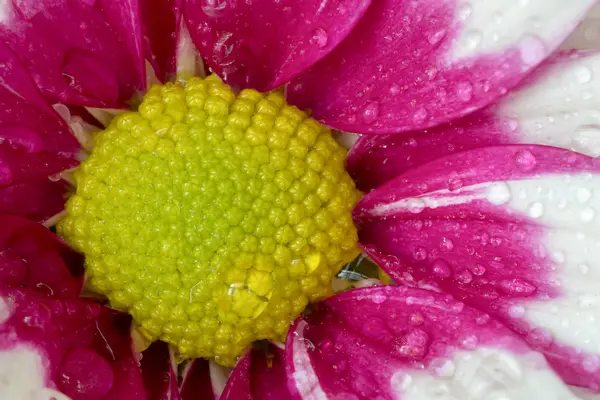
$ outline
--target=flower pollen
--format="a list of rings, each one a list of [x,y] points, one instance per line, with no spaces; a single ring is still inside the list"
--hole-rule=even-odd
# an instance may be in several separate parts
[[[297,108],[287,105],[281,92],[262,93],[245,89],[237,95],[214,75],[203,79],[193,78],[184,83],[169,83],[152,87],[137,111],[118,115],[106,129],[96,135],[94,150],[75,173],[77,191],[67,202],[67,214],[58,227],[59,234],[86,257],[88,288],[107,296],[112,306],[132,314],[139,330],[150,340],[160,339],[175,345],[182,357],[210,357],[224,365],[232,365],[252,342],[260,339],[281,340],[294,320],[308,303],[331,295],[331,279],[343,265],[359,254],[351,210],[361,195],[344,169],[345,149],[335,141],[329,130]]]

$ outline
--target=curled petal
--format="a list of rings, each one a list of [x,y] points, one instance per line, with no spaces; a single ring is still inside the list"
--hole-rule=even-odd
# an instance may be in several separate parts
[[[174,358],[173,352],[169,345],[163,342],[157,341],[152,344],[142,353],[141,368],[145,386],[148,393],[148,400],[180,400],[177,373],[177,365]]]
[[[330,55],[294,80],[288,86],[288,100],[302,108],[313,110],[314,116],[332,127],[345,131],[363,133],[395,133],[434,126],[465,115],[490,103],[518,84],[524,77],[554,50],[584,16],[596,0],[583,0],[565,3],[561,0],[516,2],[509,0],[496,1],[478,0],[474,1],[432,0],[415,2],[405,1],[383,0],[374,3],[354,30]]]
[[[285,351],[275,345],[269,344],[267,349],[252,349],[240,360],[234,369],[220,398],[222,400],[271,400],[290,399],[290,394],[287,387],[287,381],[285,369]]]
[[[541,144],[570,149],[596,157],[600,156],[600,116],[596,100],[600,95],[600,52],[563,52],[549,60],[529,77],[515,90],[491,106],[445,125],[405,135],[379,135],[364,136],[359,139],[348,156],[347,167],[360,189],[368,190],[378,186],[411,168],[444,156],[479,147],[502,144]]]
[[[219,396],[213,388],[213,384],[211,378],[211,373],[209,363],[209,361],[202,359],[193,359],[184,370],[182,383],[180,389],[181,400],[214,400],[219,399]]]
[[[2,223],[0,227],[0,288],[7,287],[25,287],[37,290],[44,293],[64,297],[76,297],[80,294],[83,282],[83,258],[72,250],[54,234],[41,225],[23,218],[6,214],[0,214],[0,219]]]
[[[146,398],[139,368],[131,347],[129,332],[131,320],[129,316],[109,310],[99,305],[80,298],[67,299],[48,296],[28,289],[0,289],[2,320],[0,327],[0,365],[10,365],[10,368],[0,368],[0,378],[9,385],[2,387],[3,395],[12,394],[9,398],[49,398],[41,395],[55,388],[73,400],[134,400]],[[16,384],[24,381],[28,384]]]
[[[181,32],[181,0],[140,0],[141,17],[143,22],[143,28],[145,43],[145,49],[146,55],[152,65],[157,76],[161,81],[165,82],[175,77],[177,69],[177,50]]]
[[[600,5],[597,5],[589,12],[584,20],[579,24],[577,28],[567,39],[562,46],[563,49],[600,49]]]
[[[122,107],[137,92],[145,89],[145,69],[141,43],[141,28],[139,18],[138,2],[126,0],[94,0],[90,1],[68,0],[25,0],[17,2],[4,2],[1,8],[0,37],[19,55],[45,97],[53,102],[96,107]]]
[[[290,0],[275,1],[263,0],[229,2],[224,0],[184,0],[184,15],[193,40],[209,66],[228,83],[241,88],[251,87],[263,91],[271,90],[285,83],[322,58],[336,47],[348,34],[362,16],[370,4],[370,0],[337,0],[327,1],[305,0],[301,2]]]
[[[557,400],[569,397],[570,392],[546,364],[542,356],[532,350],[514,334],[486,314],[466,306],[448,296],[415,288],[387,286],[377,288],[357,289],[337,295],[319,304],[311,314],[296,321],[288,335],[286,350],[286,370],[294,399],[409,399],[482,399],[487,396],[495,398],[527,399],[540,398]]]
[[[600,327],[597,316],[600,311],[596,278],[600,277],[600,260],[597,243],[600,239],[597,210],[600,210],[600,159],[556,148],[540,146],[497,146],[477,149],[442,158],[408,171],[367,195],[355,210],[361,244],[368,254],[397,282],[445,292],[488,313],[523,337],[533,348],[545,354],[549,362],[567,383],[600,390],[600,340],[596,332]]]

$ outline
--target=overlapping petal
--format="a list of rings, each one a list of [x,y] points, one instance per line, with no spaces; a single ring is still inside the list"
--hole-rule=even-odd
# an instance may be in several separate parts
[[[600,109],[597,104],[597,99],[600,95],[600,52],[560,52],[537,70],[516,89],[491,106],[445,125],[404,135],[373,135],[360,137],[350,153],[347,162],[348,169],[361,190],[370,190],[409,169],[438,158],[474,148],[500,144],[542,144],[570,149],[596,157],[600,155]]]
[[[288,87],[288,100],[302,108],[313,110],[314,116],[332,127],[348,132],[371,133],[395,133],[434,126],[465,115],[490,103],[516,85],[560,44],[595,2],[583,0],[566,3],[560,0],[516,2],[510,0],[496,1],[478,0],[474,1],[438,0],[413,2],[407,1],[381,0],[373,3],[361,21],[344,42],[322,61],[290,83]]]
[[[54,102],[97,107],[122,107],[139,91],[145,89],[145,68],[143,56],[138,1],[124,0],[23,0],[3,2],[0,6],[0,39],[5,42],[17,53],[45,97]]]
[[[547,365],[541,355],[533,351],[513,333],[484,313],[468,307],[450,296],[414,288],[391,286],[353,290],[336,296],[318,304],[312,313],[296,321],[289,334],[286,355],[286,368],[294,399],[401,399],[405,400],[505,398],[518,399],[563,399],[572,396],[569,391]]]
[[[165,342],[157,341],[149,346],[142,354],[141,367],[145,387],[148,394],[148,400],[180,400],[177,367],[172,349]]]
[[[597,314],[599,309],[597,279],[600,275],[598,245],[600,238],[597,213],[600,205],[597,189],[600,185],[600,160],[562,149],[540,146],[501,146],[476,149],[439,159],[408,171],[367,195],[354,211],[361,243],[368,254],[398,282],[442,291],[479,308],[510,327],[536,349],[545,353],[550,363],[567,383],[600,390],[600,361]]]
[[[161,81],[165,82],[175,77],[177,66],[177,50],[181,33],[181,24],[182,20],[181,11],[181,0],[140,0],[140,4],[141,18],[143,23],[144,43],[147,58],[152,65],[157,76]]]
[[[363,15],[371,2],[370,0],[335,0],[331,1],[311,0],[298,1],[292,0],[273,1],[269,0],[238,1],[214,0],[184,0],[184,15],[194,42],[210,67],[229,84],[241,88],[252,88],[265,91],[278,87],[297,75],[332,51],[348,34]]]
[[[213,385],[211,379],[211,374],[208,360],[200,359],[194,359],[188,364],[183,373],[183,377],[180,389],[180,395],[182,400],[214,400],[218,399],[220,394],[213,390]]]
[[[63,181],[54,182],[46,179],[13,185],[5,188],[0,188],[0,213],[8,213],[22,216],[38,222],[44,222],[60,213],[64,208],[65,198],[69,189],[67,184]]]
[[[225,388],[219,400],[276,400],[289,399],[291,395],[287,387],[287,378],[285,368],[285,351],[277,346],[270,343],[266,349],[259,349],[255,348],[251,350],[243,357],[239,361],[232,373]]]

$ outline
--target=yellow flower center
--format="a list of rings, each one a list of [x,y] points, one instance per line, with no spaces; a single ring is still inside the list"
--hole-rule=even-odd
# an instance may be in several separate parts
[[[67,203],[67,215],[58,226],[58,233],[86,256],[88,288],[107,296],[113,307],[130,312],[142,333],[152,340],[161,339],[176,346],[182,357],[213,357],[223,365],[232,365],[253,341],[261,339],[280,340],[307,303],[330,295],[332,278],[341,266],[358,255],[357,236],[350,211],[361,195],[344,169],[345,149],[334,140],[329,130],[297,108],[287,105],[280,92],[264,94],[246,89],[237,95],[214,75],[204,79],[193,78],[184,84],[172,83],[151,88],[137,111],[120,115],[96,137],[93,152],[75,173],[77,190]]]

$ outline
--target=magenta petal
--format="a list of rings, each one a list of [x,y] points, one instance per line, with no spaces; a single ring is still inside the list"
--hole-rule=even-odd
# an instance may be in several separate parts
[[[565,3],[561,0],[521,3],[510,0],[495,1],[477,0],[466,3],[434,0],[414,2],[406,1],[384,0],[374,3],[347,39],[322,61],[291,82],[288,88],[288,100],[301,108],[313,110],[314,116],[332,127],[348,132],[367,133],[395,133],[434,126],[465,115],[490,103],[513,87],[556,48],[595,2],[594,0]],[[538,19],[549,22],[542,30],[535,24]]]
[[[199,0],[184,0],[184,14],[193,40],[209,66],[228,83],[241,88],[251,87],[263,91],[271,90],[285,83],[328,54],[344,39],[362,16],[370,4],[370,0],[335,0],[327,1],[305,0],[301,1],[289,0],[274,1],[270,0],[237,1],[233,2],[218,0],[203,1]]]
[[[512,329],[537,350],[544,353],[552,366],[567,383],[600,391],[600,341],[598,337],[600,305],[596,300],[600,265],[598,217],[600,198],[597,191],[600,186],[600,160],[562,149],[539,146],[501,146],[476,149],[440,159],[410,170],[368,194],[358,205],[355,212],[361,246],[396,282],[442,291],[486,312]]]
[[[146,399],[139,368],[131,347],[129,333],[131,318],[127,315],[115,312],[83,299],[61,299],[44,295],[28,289],[0,289],[3,321],[0,327],[0,357],[13,360],[11,366],[17,373],[27,366],[32,366],[26,371],[29,393],[25,398],[39,398],[44,388],[56,388],[74,400],[127,400]]]
[[[596,109],[595,99],[600,95],[600,52],[564,52],[559,53],[535,71],[512,92],[487,108],[445,125],[404,135],[378,135],[362,136],[355,144],[348,156],[347,167],[360,189],[367,191],[410,169],[437,158],[478,147],[502,144],[541,144],[570,149],[593,156],[600,156],[600,116]]]
[[[294,399],[343,399],[348,400],[371,399],[471,399],[496,398],[557,400],[568,397],[569,391],[548,367],[539,353],[533,352],[519,337],[484,313],[466,306],[447,295],[413,288],[388,286],[353,290],[337,295],[317,305],[312,313],[296,321],[288,335],[286,349],[286,369]]]
[[[57,2],[53,0],[24,0],[17,2],[10,2],[3,7],[3,21],[0,25],[0,36],[20,57],[44,95],[53,102],[98,107],[122,107],[137,92],[145,89],[145,69],[141,41],[141,30],[137,1],[115,0],[80,1],[72,0]]]
[[[148,393],[148,400],[176,400],[180,399],[177,374],[177,367],[171,350],[167,344],[158,340],[142,353],[141,368],[145,386]]]
[[[174,78],[177,70],[177,48],[180,34],[181,16],[181,0],[140,0],[141,17],[143,22],[143,26],[146,54],[152,65],[158,78],[164,82]]]
[[[68,187],[63,181],[54,182],[46,179],[41,181],[35,181],[14,185],[4,188],[0,188],[0,213],[7,213],[22,216],[34,221],[40,222],[44,222],[63,211],[66,196],[68,192]]]
[[[274,345],[269,344],[267,349],[252,349],[240,360],[234,369],[220,398],[222,400],[280,400],[290,398],[290,393],[287,388],[287,381],[285,369],[285,351]]]
[[[180,389],[181,400],[216,400],[219,396],[215,395],[211,381],[209,362],[203,359],[193,359],[184,371],[182,383]]]
[[[60,239],[46,228],[36,223],[17,216],[5,214],[0,214],[0,287],[26,287],[40,291],[44,293],[64,297],[79,297],[83,283],[83,258],[72,250]]]

